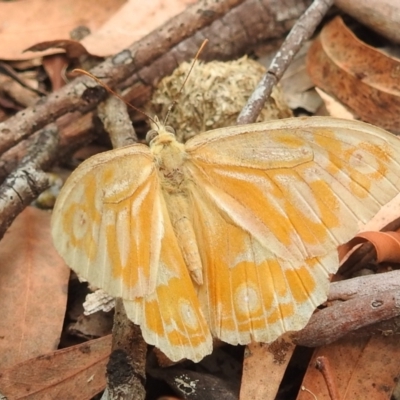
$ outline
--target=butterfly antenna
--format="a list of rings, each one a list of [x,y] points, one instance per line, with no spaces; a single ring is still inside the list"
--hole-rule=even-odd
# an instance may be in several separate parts
[[[94,80],[111,94],[118,98],[128,106],[134,110],[140,113],[146,117],[151,121],[159,128],[159,126],[155,119],[154,119],[146,113],[138,108],[137,108],[129,103],[120,95],[114,91],[98,78],[86,71],[81,69],[75,69],[71,72],[74,73],[79,73],[87,76],[93,79]]]
[[[187,74],[176,96],[176,97],[180,95],[193,69],[195,64],[208,41],[208,39],[205,39],[198,50],[194,58]],[[164,119],[163,125],[165,126],[170,114],[177,103],[178,102],[175,98],[169,106],[166,115]]]

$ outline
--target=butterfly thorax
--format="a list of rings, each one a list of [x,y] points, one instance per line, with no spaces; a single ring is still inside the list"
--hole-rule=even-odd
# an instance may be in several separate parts
[[[150,148],[155,158],[162,189],[170,193],[176,193],[183,192],[185,179],[183,166],[187,156],[183,144],[177,141],[174,134],[164,131],[160,131],[159,135],[152,140],[150,144]]]
[[[155,159],[164,199],[167,206],[169,216],[183,256],[193,282],[199,285],[203,284],[202,265],[191,220],[191,214],[189,208],[188,181],[184,166],[187,156],[184,145],[177,141],[174,134],[163,129],[160,129],[157,136],[150,143],[150,149]]]

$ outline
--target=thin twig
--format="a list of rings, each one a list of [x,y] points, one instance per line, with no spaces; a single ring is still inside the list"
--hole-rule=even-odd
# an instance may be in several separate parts
[[[254,123],[271,93],[273,88],[279,81],[295,56],[305,41],[309,39],[322,19],[334,2],[333,0],[315,0],[311,5],[295,24],[271,63],[269,69],[256,88],[238,117],[237,122],[238,125],[243,124]]]
[[[316,358],[316,368],[320,371],[323,376],[324,380],[325,380],[329,395],[331,399],[332,400],[340,400],[337,387],[332,369],[328,358],[324,356],[321,356]]]

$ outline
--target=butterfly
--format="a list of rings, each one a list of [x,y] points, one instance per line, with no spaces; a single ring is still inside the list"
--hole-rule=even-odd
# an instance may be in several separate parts
[[[52,235],[55,247],[70,267],[81,277],[115,297],[122,298],[129,319],[140,325],[145,341],[159,348],[173,361],[186,358],[196,362],[212,352],[212,337],[234,345],[255,341],[270,343],[286,332],[302,330],[316,308],[327,299],[330,276],[338,269],[337,246],[349,240],[357,231],[359,222],[364,223],[382,206],[398,193],[400,186],[400,143],[398,138],[383,130],[361,122],[322,117],[309,117],[280,120],[218,129],[200,134],[183,144],[177,141],[171,128],[160,123],[149,145],[135,144],[96,155],[82,163],[70,176],[57,199],[52,216]]]

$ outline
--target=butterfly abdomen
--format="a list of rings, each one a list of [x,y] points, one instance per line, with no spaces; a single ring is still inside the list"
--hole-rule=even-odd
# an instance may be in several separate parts
[[[203,283],[201,260],[193,227],[191,223],[188,201],[189,198],[187,184],[189,181],[184,166],[187,156],[184,145],[176,141],[174,135],[167,133],[158,136],[153,139],[150,147],[156,162],[162,194],[166,203],[169,217],[179,244],[181,252],[193,282],[200,285]]]

